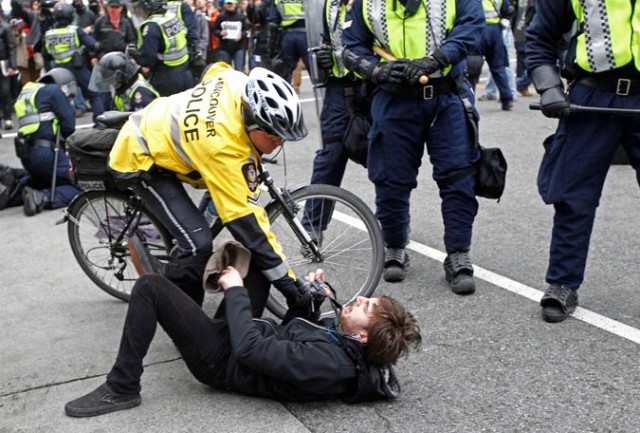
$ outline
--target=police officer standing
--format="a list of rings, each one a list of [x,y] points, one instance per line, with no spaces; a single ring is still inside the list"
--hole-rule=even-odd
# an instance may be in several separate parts
[[[73,6],[63,2],[59,2],[54,6],[53,17],[55,21],[54,28],[46,31],[44,38],[43,58],[45,62],[45,68],[49,70],[51,62],[56,67],[63,67],[72,72],[84,95],[90,99],[94,122],[97,116],[104,112],[104,102],[101,95],[90,90],[88,86],[91,74],[88,68],[88,63],[85,48],[92,50],[96,49],[96,41],[82,29],[72,24],[75,12]]]
[[[24,214],[31,217],[45,208],[57,209],[65,206],[80,192],[70,180],[70,162],[64,151],[55,151],[56,141],[65,139],[75,131],[75,112],[71,102],[76,96],[76,83],[73,74],[65,68],[54,68],[35,82],[26,83],[18,97],[14,107],[19,128],[19,134],[16,140],[16,153],[30,177],[20,180],[26,186],[23,190]],[[51,201],[51,188],[55,156],[57,160],[55,192]]]
[[[315,52],[319,69],[322,68],[329,77],[326,83],[322,109],[320,117],[322,140],[322,148],[316,152],[313,165],[313,171],[310,184],[327,184],[340,186],[346,169],[348,158],[344,143],[344,136],[352,113],[358,112],[366,116],[369,112],[369,106],[365,92],[363,80],[350,71],[344,66],[342,58],[343,46],[341,38],[343,25],[346,15],[347,1],[337,1],[327,0],[324,5],[323,24],[324,28],[323,33],[322,47]],[[308,227],[312,237],[319,235],[328,221],[322,221],[322,226],[316,226],[321,222],[313,221],[312,227]],[[316,212],[309,208],[312,204],[310,200],[307,204],[307,215],[322,215],[328,217],[327,213]],[[316,201],[315,206],[323,206]],[[321,239],[315,239],[320,243]],[[303,224],[307,224],[306,219]]]
[[[474,148],[472,129],[465,111],[465,101],[471,114],[478,116],[466,97],[460,98],[459,86],[465,90],[464,96],[471,96],[469,86],[461,80],[465,66],[464,60],[469,51],[478,44],[484,20],[481,4],[475,0],[433,0],[426,4],[418,0],[400,0],[396,2],[384,2],[380,0],[356,0],[345,23],[342,38],[345,47],[343,57],[346,66],[378,86],[374,91],[371,109],[372,125],[369,135],[368,174],[376,189],[376,215],[380,221],[386,245],[384,275],[386,281],[395,282],[403,280],[409,259],[405,247],[409,241],[410,221],[409,206],[411,190],[417,186],[417,177],[426,145],[433,167],[433,178],[439,183],[444,229],[444,242],[447,254],[444,264],[446,278],[456,294],[470,294],[476,290],[469,254],[473,223],[478,207],[474,191],[475,179],[470,175],[444,185],[447,179],[455,173],[470,167],[479,157]],[[374,42],[385,49],[387,61],[373,54]]]
[[[189,53],[187,39],[187,30],[183,22],[175,14],[166,14],[166,0],[140,0],[133,4],[136,12],[142,16],[144,20],[138,30],[138,50],[135,57],[138,64],[142,67],[142,71],[145,76],[150,76],[150,82],[161,96],[168,96],[190,88],[195,84],[193,76],[189,68]]]
[[[475,49],[480,51],[478,54],[483,55],[489,66],[491,73],[499,92],[502,110],[509,111],[513,108],[513,102],[514,96],[509,85],[509,80],[506,68],[508,66],[509,58],[502,33],[503,27],[501,20],[507,20],[512,16],[515,11],[509,0],[482,0],[486,24],[482,32],[481,44]],[[478,68],[474,68],[474,72],[469,74],[471,84],[474,89],[479,79],[481,71],[481,66]]]
[[[281,48],[283,57],[284,64],[281,68],[272,65],[279,74],[289,82],[291,82],[293,72],[297,65],[299,60],[302,60],[307,70],[309,70],[308,47],[305,25],[304,4],[302,0],[274,0],[272,13],[275,18],[275,23],[280,25],[282,32],[282,44]]]
[[[536,0],[536,13],[527,31],[526,63],[536,89],[539,94],[542,112],[547,117],[560,118],[556,133],[545,141],[545,152],[538,174],[538,189],[545,203],[554,205],[555,212],[546,280],[549,286],[541,301],[543,320],[550,322],[559,322],[567,318],[578,305],[577,291],[583,280],[591,233],[605,178],[617,148],[622,144],[626,150],[639,182],[640,148],[640,123],[621,116],[587,113],[572,113],[570,104],[609,108],[640,108],[640,43],[637,37],[637,24],[640,20],[640,10],[631,2],[610,3],[603,0]],[[572,32],[562,71],[558,69],[558,45],[564,33]],[[566,94],[560,73],[571,83]]]

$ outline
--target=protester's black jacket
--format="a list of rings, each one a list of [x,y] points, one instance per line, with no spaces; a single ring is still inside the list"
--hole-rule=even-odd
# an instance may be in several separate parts
[[[227,386],[236,392],[282,400],[304,401],[331,398],[341,398],[350,402],[398,397],[400,390],[392,370],[378,368],[365,365],[363,346],[360,341],[340,334],[333,325],[332,319],[316,323],[297,317],[283,326],[276,326],[274,322],[262,319],[252,319],[247,289],[235,286],[225,292],[226,313],[232,348],[227,367]]]

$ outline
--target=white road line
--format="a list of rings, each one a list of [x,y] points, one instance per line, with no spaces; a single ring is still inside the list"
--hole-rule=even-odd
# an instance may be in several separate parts
[[[0,139],[7,138],[12,138],[17,136],[17,131],[16,133],[12,133],[4,134],[5,133],[0,134]],[[93,123],[89,124],[78,125],[76,126],[76,130],[78,129],[89,128],[93,126]]]
[[[572,317],[608,332],[631,341],[640,345],[640,330],[581,307],[577,307],[576,311],[572,315]],[[513,293],[534,301],[538,303],[543,296],[544,292],[525,285],[511,279],[475,265],[474,266],[474,275],[479,278]],[[411,241],[407,248],[435,260],[439,262],[443,262],[446,255],[445,253],[419,243]]]

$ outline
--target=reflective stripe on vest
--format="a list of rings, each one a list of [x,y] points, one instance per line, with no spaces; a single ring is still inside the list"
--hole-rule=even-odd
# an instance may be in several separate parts
[[[17,98],[14,107],[19,128],[19,132],[24,135],[30,135],[38,131],[41,122],[46,121],[53,121],[53,132],[57,134],[57,119],[54,112],[47,112],[39,113],[35,103],[35,99],[38,92],[46,84],[32,82],[28,82],[24,86]]]
[[[332,71],[333,76],[338,77],[343,77],[350,71],[345,68],[342,59],[342,53],[344,49],[341,39],[346,13],[346,6],[341,0],[330,0],[325,2],[325,18],[329,28],[329,35],[334,52],[333,53],[334,63]]]
[[[372,0],[363,0],[363,14],[366,24],[377,40],[380,46],[397,58],[413,60],[423,58],[443,45],[447,35],[453,27],[456,16],[456,9],[455,0],[434,0],[427,3],[422,2],[416,13],[403,20],[404,8],[400,2]],[[448,74],[451,68],[450,66],[445,69],[444,74]],[[435,78],[439,73],[431,75]]]
[[[165,16],[169,13],[176,15],[184,24],[184,20],[182,16],[182,10],[181,6],[182,2],[180,1],[169,1],[168,3],[167,1]]]
[[[283,28],[290,26],[298,20],[305,18],[303,4],[302,0],[276,0],[276,5],[277,9],[281,16],[282,20],[281,24]]]
[[[633,61],[636,70],[640,70],[640,8],[634,8],[631,2],[624,0],[572,0],[573,9],[577,19],[579,32],[577,36],[576,53],[575,61],[582,70],[593,72],[601,72],[623,67]]]
[[[151,21],[159,26],[165,47],[164,53],[158,53],[157,56],[166,66],[171,67],[179,66],[187,62],[189,58],[187,46],[187,32],[186,28],[182,22],[176,15],[169,14],[163,15],[153,15],[143,22],[138,31],[139,37],[139,41],[143,41],[142,31],[143,27]]]
[[[78,27],[71,25],[64,28],[50,29],[45,34],[45,49],[53,58],[57,64],[65,64],[71,62],[74,53],[80,52],[81,44],[77,32]]]
[[[120,95],[114,95],[114,104],[118,111],[130,111],[131,107],[131,100],[136,91],[141,88],[145,89],[151,93],[157,98],[160,97],[159,93],[155,90],[141,74],[138,74],[138,77],[136,81]]]
[[[485,17],[486,24],[496,24],[500,22],[500,16],[499,12],[502,3],[501,0],[482,0]]]

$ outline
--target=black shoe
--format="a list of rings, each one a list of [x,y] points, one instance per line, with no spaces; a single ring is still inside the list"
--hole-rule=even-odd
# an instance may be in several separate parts
[[[542,307],[542,317],[546,322],[555,323],[563,321],[571,314],[573,313],[578,305],[578,296],[576,290],[571,289],[566,286],[557,284],[551,284],[541,299],[540,304]]]
[[[141,404],[141,398],[140,394],[119,394],[111,391],[106,382],[92,392],[70,402],[65,405],[65,411],[68,416],[75,417],[91,417],[131,408],[135,407]]]
[[[405,276],[405,269],[409,263],[409,257],[404,248],[390,248],[392,247],[386,249],[385,254],[385,261],[383,271],[383,277],[386,282],[400,282],[404,280]]]
[[[128,241],[128,248],[131,256],[131,260],[139,276],[142,276],[146,274],[157,274],[161,273],[162,266],[158,259],[152,255],[139,237],[140,236],[134,234]]]
[[[453,251],[448,253],[443,265],[444,267],[446,280],[450,283],[451,290],[455,293],[461,295],[468,295],[475,292],[475,282],[473,276],[473,268],[468,251]]]
[[[510,111],[512,110],[514,106],[513,101],[503,101],[501,105],[503,111]]]
[[[24,187],[22,192],[23,196],[23,211],[26,216],[33,216],[41,212],[47,203],[48,202],[48,198],[46,194],[38,190],[28,187]]]

